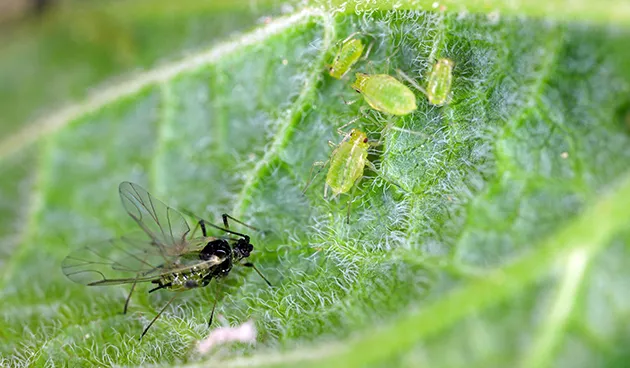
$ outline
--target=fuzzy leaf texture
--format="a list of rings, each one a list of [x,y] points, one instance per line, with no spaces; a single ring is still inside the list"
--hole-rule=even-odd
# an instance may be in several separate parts
[[[304,5],[274,4],[262,10],[225,6],[220,11],[242,21],[218,21],[217,9],[190,0],[165,18],[157,5],[140,5],[128,11],[102,12],[79,23],[59,21],[48,25],[52,30],[3,48],[2,137],[0,144],[1,192],[0,363],[10,366],[88,365],[275,366],[527,367],[623,367],[630,358],[630,115],[630,19],[626,3],[534,2],[470,2],[338,2]],[[275,286],[271,289],[250,269],[236,267],[222,284],[182,293],[140,342],[142,329],[172,295],[167,290],[149,294],[147,285],[138,286],[126,316],[121,311],[129,286],[88,287],[70,282],[61,272],[60,261],[73,249],[138,229],[121,206],[116,187],[123,179],[139,183],[164,202],[218,223],[224,211],[261,229],[250,233],[255,250],[251,258]],[[434,61],[444,56],[455,62],[450,103],[436,108],[417,90],[418,110],[401,118],[374,113],[351,88],[353,73],[338,81],[325,73],[339,42],[354,32],[372,45],[370,56],[353,67],[353,71],[393,74],[399,69],[422,86]],[[323,198],[324,173],[301,195],[313,162],[326,160],[332,151],[327,142],[341,140],[335,129],[360,116],[354,125],[380,144],[369,151],[378,172],[368,171],[352,193],[329,201]],[[256,343],[235,342],[198,354],[195,343],[208,335],[207,320],[215,297],[219,299],[213,329],[255,322]],[[75,60],[63,59],[67,40],[80,43],[82,52]],[[25,69],[27,57],[45,58],[34,71]],[[352,198],[350,224],[345,224],[348,199]],[[111,81],[87,94],[85,88]],[[50,39],[45,50],[32,46]],[[89,19],[118,19],[100,24]]]

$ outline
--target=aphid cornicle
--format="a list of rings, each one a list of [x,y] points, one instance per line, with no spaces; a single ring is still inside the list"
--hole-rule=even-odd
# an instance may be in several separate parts
[[[337,79],[341,79],[361,57],[364,49],[364,45],[360,39],[353,38],[344,40],[332,63],[329,68],[329,75]]]
[[[389,75],[383,74],[370,75],[362,73],[356,73],[356,81],[351,85],[357,92],[361,93],[366,101],[373,109],[394,115],[406,115],[416,110],[416,99],[415,95],[410,89],[395,78]]]
[[[454,63],[451,60],[444,58],[438,60],[431,70],[428,81],[426,94],[431,104],[440,106],[447,102],[451,90],[452,78],[452,71]]]
[[[254,228],[226,214],[222,215],[224,227],[218,226],[199,218],[197,224],[192,233],[186,220],[182,214],[153,197],[139,185],[128,182],[122,182],[119,187],[119,194],[126,211],[136,222],[144,232],[143,237],[123,237],[109,240],[93,246],[84,247],[69,254],[62,263],[62,271],[72,281],[90,286],[131,284],[131,290],[125,302],[123,313],[126,313],[131,296],[137,283],[151,282],[155,286],[149,293],[162,289],[173,291],[184,291],[208,285],[211,280],[227,276],[233,265],[250,256],[253,248],[248,235],[230,230],[228,220],[232,220],[247,227]],[[144,330],[141,339],[175,297],[174,295],[153,319]],[[239,264],[252,268],[271,286],[267,280],[250,261]],[[220,231],[222,235],[208,236],[207,226]],[[208,324],[212,323],[216,302],[216,297]],[[194,236],[199,228],[202,232],[202,236]]]

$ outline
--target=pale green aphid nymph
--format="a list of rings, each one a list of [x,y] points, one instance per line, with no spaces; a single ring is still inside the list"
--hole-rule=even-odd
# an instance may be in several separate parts
[[[352,84],[352,88],[361,93],[366,101],[373,109],[394,115],[406,115],[416,110],[417,108],[415,95],[410,89],[398,80],[390,75],[382,74],[370,75],[362,73],[356,73],[356,81]]]
[[[335,57],[332,64],[329,68],[329,75],[337,79],[341,79],[360,58],[364,50],[364,46],[360,39],[356,39],[352,38],[343,42],[341,48]]]
[[[437,61],[432,70],[429,76],[426,93],[430,103],[434,105],[442,105],[447,102],[451,90],[452,78],[452,71],[454,64],[451,60],[443,58]]]
[[[326,198],[329,187],[332,192],[334,197],[342,193],[347,193],[353,186],[363,175],[365,165],[369,162],[367,159],[369,146],[367,134],[354,128],[342,141],[331,154],[330,165],[326,178],[325,196]]]

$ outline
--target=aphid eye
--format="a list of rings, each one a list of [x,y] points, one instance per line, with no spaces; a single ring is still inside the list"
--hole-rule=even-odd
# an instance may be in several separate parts
[[[366,138],[368,137],[364,138],[363,143],[368,143],[368,138]]]

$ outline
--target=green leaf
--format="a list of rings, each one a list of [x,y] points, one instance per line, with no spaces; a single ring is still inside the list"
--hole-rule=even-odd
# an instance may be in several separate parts
[[[137,73],[34,123],[20,121],[0,143],[2,252],[0,355],[8,365],[200,365],[427,366],[622,367],[629,357],[626,347],[630,341],[630,294],[627,287],[630,253],[630,72],[629,29],[620,21],[604,25],[605,19],[628,20],[624,8],[596,9],[579,1],[552,18],[537,18],[535,7],[486,9],[472,0],[456,8],[452,5],[372,2],[307,7],[175,61]],[[139,334],[172,295],[168,292],[147,293],[149,287],[138,286],[126,315],[121,314],[128,287],[87,287],[71,283],[60,271],[60,262],[70,250],[137,229],[120,204],[116,187],[123,179],[138,183],[169,205],[189,210],[217,224],[224,211],[263,230],[250,232],[255,249],[251,259],[274,285],[271,289],[250,269],[236,267],[221,284],[180,294],[140,342]],[[325,72],[339,41],[355,31],[373,45],[370,55],[353,69],[393,75],[398,68],[422,85],[434,60],[446,56],[455,62],[451,103],[434,107],[418,92],[418,111],[402,118],[372,112],[350,87],[352,76],[335,81]],[[332,151],[326,141],[341,141],[335,130],[358,116],[354,125],[382,143],[369,154],[379,172],[368,172],[352,194],[331,200],[323,199],[324,175],[318,176],[303,196],[313,161],[325,161]],[[232,343],[199,355],[195,344],[208,334],[207,319],[215,299],[219,298],[214,328],[256,322],[257,344]],[[350,198],[350,225],[345,222]],[[28,116],[16,107],[15,116]]]

